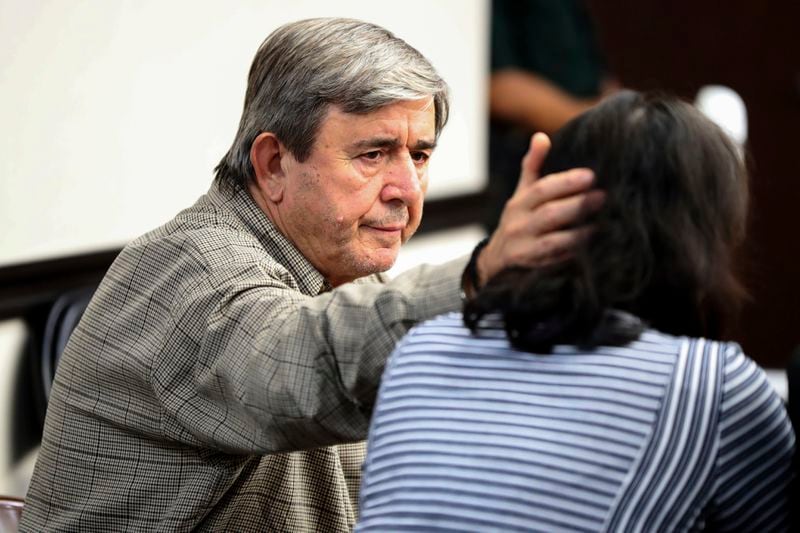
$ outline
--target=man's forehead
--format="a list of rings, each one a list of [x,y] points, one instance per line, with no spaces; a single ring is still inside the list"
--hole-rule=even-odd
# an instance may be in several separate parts
[[[352,113],[344,111],[337,105],[331,103],[320,125],[320,133],[347,135],[349,142],[365,141],[372,138],[393,139],[400,141],[400,137],[412,137],[416,140],[423,140],[428,143],[435,143],[435,109],[432,97],[415,100],[399,100],[365,113]]]
[[[422,117],[435,119],[435,106],[432,96],[420,99],[406,100],[396,100],[371,110],[363,112],[348,112],[337,104],[330,104],[322,121],[337,120],[359,122],[363,123],[373,121],[398,119],[408,117],[418,120]]]

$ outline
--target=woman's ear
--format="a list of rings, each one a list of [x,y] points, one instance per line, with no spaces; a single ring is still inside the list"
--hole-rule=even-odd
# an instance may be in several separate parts
[[[257,136],[251,145],[250,158],[255,174],[255,184],[264,197],[275,203],[282,201],[285,185],[285,174],[281,160],[288,155],[287,150],[272,132],[263,132]]]

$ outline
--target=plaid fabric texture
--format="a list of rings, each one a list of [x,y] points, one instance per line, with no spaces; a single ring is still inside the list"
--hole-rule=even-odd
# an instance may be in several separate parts
[[[42,444],[21,524],[22,531],[349,531],[355,523],[364,438],[383,366],[396,341],[416,322],[460,307],[459,280],[467,258],[436,266],[417,267],[389,282],[376,275],[332,290],[309,262],[279,233],[245,191],[223,192],[214,185],[198,202],[170,222],[130,243],[113,263],[66,348],[53,387]]]

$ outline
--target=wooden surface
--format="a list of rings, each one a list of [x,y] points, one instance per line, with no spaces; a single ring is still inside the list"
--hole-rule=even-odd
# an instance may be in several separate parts
[[[800,245],[798,214],[800,210],[800,35],[796,25],[800,18],[800,3],[791,1],[755,2],[751,0],[732,0],[725,2],[699,2],[695,0],[641,0],[637,2],[618,0],[590,0],[589,5],[597,24],[598,36],[612,69],[626,86],[638,89],[665,89],[691,99],[702,85],[724,84],[738,92],[747,104],[749,119],[749,150],[752,161],[751,199],[752,203],[749,235],[745,250],[747,272],[745,279],[753,297],[743,312],[736,337],[748,354],[765,366],[782,367],[787,363],[792,349],[800,343]]]

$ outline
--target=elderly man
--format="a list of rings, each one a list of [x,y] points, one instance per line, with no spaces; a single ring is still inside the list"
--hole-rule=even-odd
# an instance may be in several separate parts
[[[586,171],[577,170],[536,181],[536,170],[548,146],[546,137],[534,137],[516,196],[510,201],[497,232],[472,256],[437,266],[420,266],[389,281],[379,274],[392,266],[401,244],[413,234],[420,222],[429,161],[448,113],[447,85],[415,49],[380,27],[354,20],[314,19],[282,26],[263,42],[252,65],[242,119],[234,144],[217,169],[217,177],[209,192],[167,224],[131,242],[112,265],[66,349],[53,387],[42,446],[22,521],[22,530],[117,531],[127,530],[280,531],[347,531],[354,524],[364,440],[382,368],[396,341],[417,321],[460,308],[462,294],[509,264],[533,265],[566,254],[585,229],[560,230],[603,200],[600,192],[585,193],[593,177]]]

